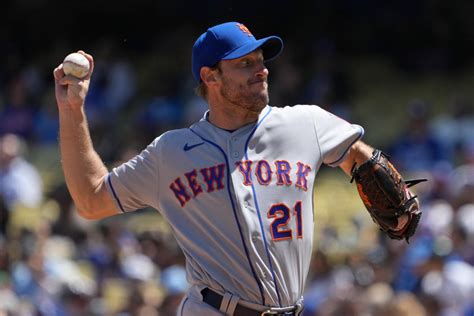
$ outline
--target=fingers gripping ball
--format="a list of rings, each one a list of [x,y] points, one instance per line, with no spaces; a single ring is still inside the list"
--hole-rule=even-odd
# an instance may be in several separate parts
[[[66,75],[71,75],[77,78],[81,79],[87,76],[89,72],[90,66],[89,60],[83,55],[79,53],[71,53],[64,58],[63,65],[63,70]]]
[[[385,154],[379,150],[375,150],[371,158],[357,168],[353,168],[352,174],[357,186],[359,194],[364,204],[375,223],[392,239],[406,239],[406,242],[414,234],[421,216],[421,212],[419,208],[419,203],[415,195],[412,194],[408,188],[427,179],[404,180],[400,174],[390,162]],[[403,217],[409,219],[403,227],[399,228],[399,220]]]

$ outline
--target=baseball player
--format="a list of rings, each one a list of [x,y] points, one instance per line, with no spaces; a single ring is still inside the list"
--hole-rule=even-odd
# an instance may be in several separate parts
[[[159,136],[133,159],[109,172],[93,148],[84,111],[84,103],[93,69],[93,57],[81,51],[90,60],[91,70],[87,77],[81,80],[65,75],[60,64],[54,71],[60,120],[60,146],[65,179],[80,215],[88,219],[98,219],[150,206],[157,209],[169,223],[186,258],[187,277],[191,286],[177,311],[177,315],[300,315],[303,308],[303,292],[310,262],[314,227],[313,208],[313,186],[316,175],[323,164],[340,167],[349,175],[360,175],[353,172],[372,158],[374,150],[360,140],[364,132],[361,126],[349,123],[315,105],[302,105],[280,108],[269,106],[268,81],[269,72],[264,63],[278,56],[284,47],[280,37],[272,36],[257,40],[243,23],[230,22],[211,27],[196,40],[192,52],[192,71],[198,85],[197,92],[207,101],[209,109],[198,122],[188,128],[169,131]],[[391,233],[405,232],[412,221],[410,214],[399,214],[390,224]]]

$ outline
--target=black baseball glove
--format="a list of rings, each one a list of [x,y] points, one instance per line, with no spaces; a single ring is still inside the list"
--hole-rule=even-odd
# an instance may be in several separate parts
[[[400,174],[390,162],[387,155],[379,150],[374,150],[372,157],[361,165],[352,169],[352,177],[351,182],[355,180],[359,194],[364,204],[373,220],[380,228],[384,232],[392,239],[404,239],[408,242],[410,237],[415,233],[421,214],[417,198],[408,188],[420,182],[426,181],[426,179],[404,180]],[[401,227],[399,221],[404,214],[408,220],[406,224]]]

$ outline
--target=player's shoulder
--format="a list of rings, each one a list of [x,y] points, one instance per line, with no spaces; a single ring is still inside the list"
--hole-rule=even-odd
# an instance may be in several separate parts
[[[276,106],[271,106],[272,110],[272,111],[281,112],[304,112],[308,111],[321,110],[321,107],[317,105],[307,104],[298,104],[294,105]]]
[[[181,129],[176,129],[167,131],[162,134],[155,139],[152,144],[156,144],[156,146],[167,146],[185,141],[191,137],[195,136],[194,135],[189,128],[179,128]]]
[[[180,151],[186,143],[194,140],[199,141],[198,136],[192,132],[190,128],[181,128],[167,131],[155,138],[155,140],[148,146],[153,150],[161,153],[165,152],[172,153],[176,151]]]
[[[301,118],[310,118],[312,113],[313,115],[322,111],[325,111],[321,107],[317,105],[303,104],[298,104],[294,105],[290,105],[279,107],[271,106],[273,114],[279,116],[288,118],[293,117],[300,119]]]

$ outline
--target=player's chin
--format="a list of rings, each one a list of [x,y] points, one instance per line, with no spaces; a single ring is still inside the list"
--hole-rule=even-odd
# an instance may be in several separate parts
[[[254,108],[260,110],[264,108],[269,102],[269,98],[268,93],[262,93],[255,97],[253,104],[254,104]]]
[[[250,84],[251,89],[255,91],[268,91],[268,83],[265,81],[259,81]]]
[[[263,105],[267,105],[269,102],[269,95],[268,90],[266,90],[264,91],[260,94],[262,102],[263,103],[265,104]]]

